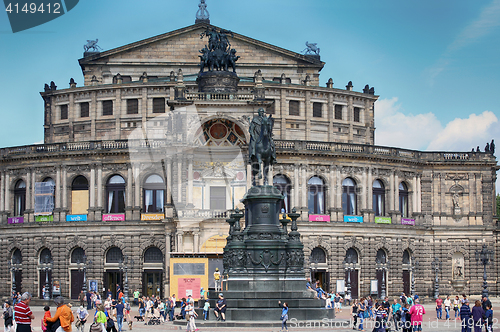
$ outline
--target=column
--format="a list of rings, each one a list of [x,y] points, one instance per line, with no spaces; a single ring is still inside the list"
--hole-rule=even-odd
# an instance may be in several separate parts
[[[55,207],[53,211],[53,215],[54,221],[61,221],[60,217],[61,201],[61,189],[60,191],[61,183],[61,169],[59,165],[56,169],[55,191]]]
[[[339,222],[343,222],[343,218],[342,199],[342,194],[343,190],[341,178],[341,170],[340,166],[336,166],[335,173],[336,180],[338,188],[336,192],[336,196],[335,200],[336,200],[337,215],[337,219]]]
[[[133,216],[132,216],[134,220],[140,220],[141,218],[140,214],[141,208],[141,203],[140,196],[141,186],[139,176],[139,170],[138,166],[137,166],[132,169],[133,172],[132,177],[129,181],[133,181],[134,193],[134,199]]]
[[[287,130],[286,125],[287,127],[286,120],[287,116],[286,111],[287,107],[286,94],[286,90],[282,88],[281,90],[280,88],[280,108],[281,124],[280,128],[281,132],[281,139],[286,140],[287,138]]]
[[[121,121],[122,113],[123,115],[121,104],[122,106],[121,93],[121,89],[115,89],[116,98],[115,101],[114,110],[116,110],[116,114],[114,111],[113,116],[117,117],[116,118],[115,123],[115,139],[121,139]],[[125,104],[126,105],[125,101],[123,104]]]
[[[329,124],[328,135],[328,141],[331,142],[333,141],[333,125],[334,113],[333,94],[329,92],[328,97],[327,112],[327,116]]]
[[[5,183],[4,187],[5,191],[5,207],[4,211],[7,213],[11,212],[10,211],[10,192],[9,188],[10,184],[10,176],[9,171],[6,171],[5,174]]]
[[[96,220],[95,217],[95,194],[96,188],[95,179],[96,181],[95,174],[95,164],[91,164],[90,173],[89,194],[89,203],[88,216],[88,220]]]
[[[199,251],[199,231],[195,231],[193,236],[194,240],[193,239],[194,245],[193,249],[194,253],[198,253]]]
[[[91,140],[96,140],[96,127],[97,109],[97,105],[96,92],[92,90],[91,95],[91,101],[89,105],[89,110],[91,121]]]
[[[367,204],[368,202],[367,209],[373,211],[373,180],[372,169],[371,166],[368,170],[367,189],[368,194],[367,195]]]
[[[363,168],[362,178],[361,203],[361,208],[362,210],[366,210],[367,208],[367,174],[366,168]]]
[[[170,294],[170,288],[169,283],[170,285],[169,279],[169,275],[170,259],[171,239],[169,235],[171,231],[170,229],[166,228],[165,231],[166,236],[165,237],[165,274],[164,272],[165,278],[164,276],[165,283],[164,288],[165,286],[165,294]]]
[[[31,181],[32,185],[31,186],[31,205],[34,212],[35,206],[35,193],[36,175],[36,171],[37,170],[33,169],[31,175],[32,180]],[[27,189],[28,191],[28,188]]]
[[[177,242],[176,251],[179,252],[183,252],[183,233],[185,232],[181,231],[178,231],[177,234]]]
[[[1,172],[0,195],[0,211],[5,211],[5,172],[3,171]],[[3,219],[3,217],[1,221],[5,221]]]
[[[187,203],[189,208],[194,208],[193,201],[193,156],[191,153],[188,157],[188,177],[187,196]]]
[[[418,177],[414,176],[412,181],[413,183],[413,195],[412,199],[413,203],[412,213],[417,212],[418,210],[418,199],[417,201],[418,189],[417,178]]]
[[[73,129],[74,119],[76,118],[75,114],[75,110],[74,93],[70,93],[69,96],[68,114],[69,128],[69,141],[72,142],[74,141],[74,127]]]
[[[65,165],[63,165],[62,168],[62,204],[61,221],[66,221],[66,215],[69,211],[68,207],[67,180],[67,169]]]
[[[31,190],[30,192],[31,184],[31,172],[34,171],[30,168],[27,169],[26,180],[26,209],[28,213],[32,208],[31,199]],[[1,207],[1,203],[0,205]]]
[[[107,212],[107,208],[104,208],[103,200],[103,196],[102,175],[102,165],[98,165],[97,176],[97,186],[96,191],[97,189],[97,207],[98,211],[96,211],[95,220],[97,221],[101,221],[102,219],[102,214],[103,212]]]
[[[390,183],[389,204],[389,209],[390,211],[394,211],[394,199],[395,195],[394,190],[394,182],[395,184],[394,177],[394,171],[392,171],[390,175]]]
[[[421,200],[422,196],[421,187],[421,178],[419,175],[417,178],[417,186],[418,190],[417,201],[417,212],[421,213],[422,211],[421,205],[422,201]]]
[[[166,197],[167,195],[166,200],[167,204],[172,204],[172,191],[171,193],[172,187],[172,160],[171,158],[167,158],[166,161],[167,162],[166,167]]]
[[[481,214],[483,210],[482,207],[482,178],[480,173],[479,172],[476,176],[476,213]],[[7,179],[7,185],[9,185],[9,181]]]
[[[182,155],[178,154],[180,155],[177,155],[177,191],[178,195],[177,200],[178,203],[182,203],[182,174],[183,170],[182,165]]]
[[[469,173],[469,213],[475,213],[476,211],[476,198],[475,181],[475,177],[474,173]]]
[[[335,196],[338,189],[337,186],[336,178],[334,172],[334,167],[336,166],[330,166],[329,172],[329,176],[330,188],[328,199],[329,197],[329,205],[331,221],[333,221],[334,216],[333,209],[335,209],[336,208],[335,203]]]
[[[132,220],[132,211],[133,205],[132,207],[133,191],[133,184],[132,186],[133,173],[131,165],[129,163],[127,170],[127,179],[126,194],[126,198],[125,219],[128,220]]]
[[[395,211],[399,211],[399,178],[396,172],[394,175],[394,209]]]
[[[142,91],[141,107],[142,123],[142,127],[145,128],[147,120],[147,101],[148,103],[147,94],[147,88],[143,88]],[[147,127],[146,130],[148,129]]]
[[[305,103],[304,107],[305,111],[306,127],[305,137],[306,141],[310,140],[311,135],[310,130],[311,132],[311,127],[310,120],[312,116],[311,111],[312,106],[311,103],[310,99],[311,93],[310,91],[306,91],[305,96]]]
[[[296,164],[294,166],[294,183],[293,201],[293,206],[295,207],[299,207],[299,196],[300,192],[299,183],[299,166],[300,165]]]
[[[308,220],[308,203],[307,199],[308,191],[307,177],[308,175],[306,171],[306,167],[305,165],[301,165],[301,185],[300,189],[301,195],[301,199],[300,206],[302,207],[301,212],[302,216],[302,220],[304,221]]]
[[[353,111],[354,113],[353,104],[353,97],[351,96],[350,95],[347,99],[347,116],[346,118],[349,124],[348,142],[351,143],[353,142]]]

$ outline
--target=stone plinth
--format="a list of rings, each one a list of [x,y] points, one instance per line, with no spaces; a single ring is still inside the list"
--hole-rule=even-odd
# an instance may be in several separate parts
[[[211,71],[199,73],[197,80],[199,92],[212,93],[232,93],[236,94],[238,89],[239,78],[234,72],[222,71]]]

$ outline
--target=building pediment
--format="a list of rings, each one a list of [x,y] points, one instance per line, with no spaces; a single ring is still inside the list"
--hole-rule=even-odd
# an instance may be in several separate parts
[[[208,42],[207,38],[200,38],[200,34],[208,27],[220,28],[211,25],[201,24],[195,24],[190,26],[99,53],[79,60],[81,66],[85,76],[86,85],[90,84],[90,79],[94,74],[101,83],[111,83],[112,77],[119,73],[123,76],[132,76],[132,81],[137,80],[143,72],[147,72],[148,76],[167,77],[172,69],[175,73],[181,67],[185,74],[193,74],[199,71],[199,52]],[[255,71],[261,69],[265,79],[271,80],[281,72],[290,78],[292,72],[287,73],[287,68],[292,68],[295,74],[299,67],[304,80],[307,73],[312,77],[322,69],[324,63],[313,57],[294,52],[248,37],[235,33],[228,38],[232,46],[240,57],[237,64],[237,72],[239,76],[248,77],[253,77]],[[271,70],[267,71],[266,68],[272,69],[272,77]]]

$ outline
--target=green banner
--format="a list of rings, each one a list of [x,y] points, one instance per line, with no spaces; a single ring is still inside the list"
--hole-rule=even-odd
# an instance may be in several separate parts
[[[391,223],[391,218],[389,217],[375,217],[375,223],[384,224],[391,224],[392,222]]]
[[[38,215],[40,216],[35,216],[35,221],[38,222],[49,222],[53,221],[53,215]]]

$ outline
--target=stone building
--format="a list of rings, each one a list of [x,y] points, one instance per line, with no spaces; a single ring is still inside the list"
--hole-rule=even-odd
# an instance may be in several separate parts
[[[303,55],[235,33],[228,38],[239,57],[236,71],[240,80],[237,93],[205,93],[198,90],[199,53],[207,41],[199,36],[212,26],[205,19],[193,25],[104,52],[88,52],[79,61],[85,82],[79,87],[72,79],[69,88],[59,89],[52,82],[41,94],[44,105],[44,144],[0,149],[0,200],[2,261],[10,267],[0,272],[0,293],[6,295],[14,287],[41,297],[46,284],[52,293],[76,298],[83,286],[116,290],[116,283],[149,294],[198,294],[199,287],[211,287],[213,268],[222,266],[222,251],[228,231],[228,211],[242,207],[240,200],[251,185],[246,159],[249,121],[261,107],[274,117],[274,135],[278,162],[270,171],[273,181],[284,194],[283,211],[288,214],[294,206],[301,215],[298,225],[305,247],[307,273],[331,291],[351,291],[353,295],[410,293],[412,277],[418,294],[433,295],[436,277],[432,262],[437,258],[441,264],[437,272],[441,294],[480,293],[483,272],[474,255],[484,244],[496,253],[498,237],[494,204],[497,163],[493,154],[478,152],[426,152],[374,145],[375,118],[374,103],[378,97],[368,85],[358,93],[350,82],[344,87],[334,87],[332,78],[322,87],[319,73],[325,64],[318,55]],[[494,263],[487,266],[490,292],[497,293],[498,266]]]

